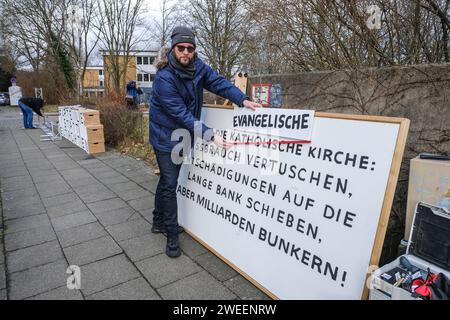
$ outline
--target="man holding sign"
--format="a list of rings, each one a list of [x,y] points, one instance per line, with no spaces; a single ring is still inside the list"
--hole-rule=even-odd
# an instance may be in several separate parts
[[[200,116],[203,103],[203,88],[231,101],[241,107],[249,108],[253,110],[263,106],[261,104],[252,102],[246,95],[197,57],[195,37],[191,29],[184,27],[175,27],[171,36],[172,42],[170,51],[165,55],[160,53],[159,60],[155,63],[158,69],[153,86],[153,91],[150,104],[150,143],[154,148],[160,172],[160,177],[155,196],[155,208],[153,212],[153,233],[167,233],[166,254],[170,257],[178,257],[182,253],[179,249],[176,187],[181,164],[175,164],[172,160],[171,153],[173,149],[180,141],[171,139],[173,131],[180,128],[187,129],[193,136],[195,124],[200,122]],[[213,141],[217,146],[225,148],[229,147],[233,144],[223,140],[221,136],[213,134],[212,129],[201,122],[201,131],[203,139],[207,141]]]

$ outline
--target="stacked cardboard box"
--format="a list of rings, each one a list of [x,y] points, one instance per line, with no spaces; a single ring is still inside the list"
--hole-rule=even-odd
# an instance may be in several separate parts
[[[105,152],[103,125],[100,124],[99,112],[97,110],[87,109],[78,105],[76,106],[65,106],[59,107],[59,131],[61,136],[67,139],[84,150],[89,154],[93,154]]]

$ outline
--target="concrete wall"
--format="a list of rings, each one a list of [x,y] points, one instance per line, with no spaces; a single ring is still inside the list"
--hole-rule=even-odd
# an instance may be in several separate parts
[[[282,99],[282,108],[294,108],[313,109],[317,111],[402,117],[409,118],[411,122],[405,154],[402,165],[381,259],[380,265],[396,257],[398,245],[403,236],[409,171],[409,160],[422,152],[427,152],[445,154],[450,154],[450,64],[441,64],[437,65],[415,65],[404,67],[374,68],[367,69],[270,75],[249,78],[249,88],[251,83],[262,83],[281,84],[283,92]],[[214,97],[209,96],[208,102],[214,102]]]

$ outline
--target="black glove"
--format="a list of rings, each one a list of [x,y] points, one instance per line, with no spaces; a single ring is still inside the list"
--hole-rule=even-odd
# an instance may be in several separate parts
[[[401,256],[400,259],[400,265],[405,269],[413,274],[420,270],[420,269],[411,264],[407,258],[403,256]]]

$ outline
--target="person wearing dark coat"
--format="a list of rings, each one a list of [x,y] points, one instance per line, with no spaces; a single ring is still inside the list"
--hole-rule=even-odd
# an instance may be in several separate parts
[[[153,220],[152,233],[167,233],[166,254],[170,257],[178,257],[181,253],[179,246],[178,233],[183,230],[178,225],[176,188],[181,164],[176,164],[172,161],[171,154],[174,147],[180,141],[172,141],[171,136],[173,131],[180,128],[187,129],[192,137],[194,133],[194,128],[200,122],[202,136],[205,141],[211,141],[221,148],[229,148],[232,144],[226,141],[219,135],[214,135],[212,129],[199,121],[203,104],[203,88],[231,101],[240,107],[246,107],[254,110],[263,105],[253,102],[235,86],[202,61],[195,52],[196,48],[195,37],[193,31],[186,27],[175,27],[171,36],[171,48],[165,56],[161,51],[155,64],[158,70],[153,83],[150,104],[149,141],[155,151],[157,161],[160,171],[160,177],[155,196],[155,205],[153,213]]]
[[[23,115],[23,121],[25,130],[26,129],[35,129],[37,128],[33,126],[33,111],[40,116],[43,117],[42,113],[41,112],[41,107],[42,109],[44,103],[43,99],[39,98],[25,97],[23,97],[19,99],[18,104],[21,110]]]
[[[144,94],[142,90],[133,79],[127,85],[127,96],[126,94],[127,106],[128,108],[133,110],[137,109],[137,101],[138,95]]]

